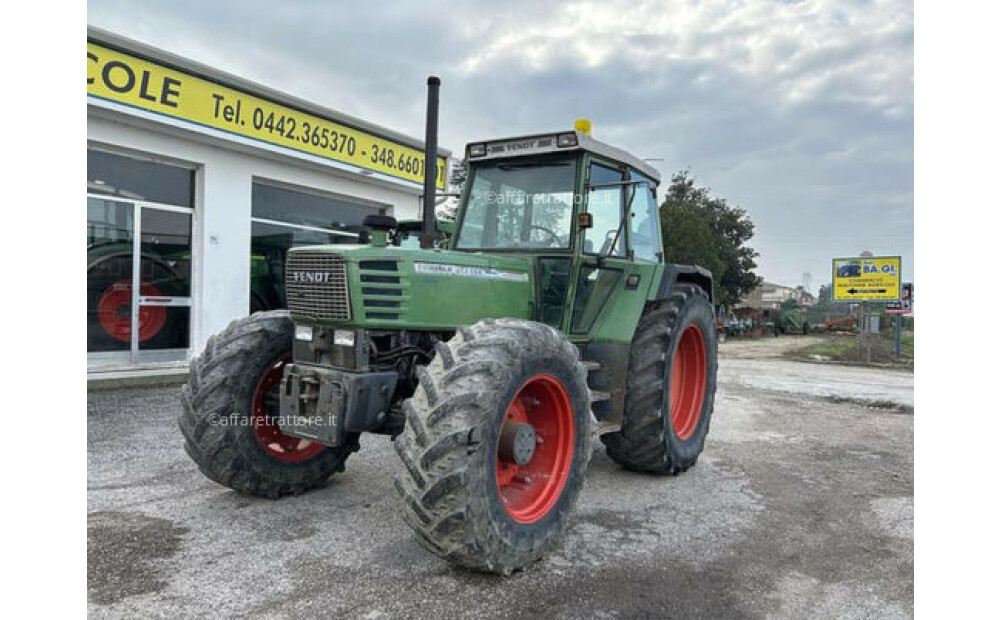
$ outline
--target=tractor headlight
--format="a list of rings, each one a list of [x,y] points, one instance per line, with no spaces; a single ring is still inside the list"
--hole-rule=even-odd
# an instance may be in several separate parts
[[[340,329],[334,331],[333,344],[339,346],[353,347],[355,344],[355,332],[352,330],[338,330]]]
[[[312,342],[313,338],[313,329],[311,325],[297,325],[295,327],[295,339],[299,341],[308,342]]]
[[[557,147],[564,147],[577,146],[578,142],[576,133],[565,133],[557,135]]]
[[[483,157],[486,153],[486,144],[473,144],[469,145],[468,150],[468,157]]]

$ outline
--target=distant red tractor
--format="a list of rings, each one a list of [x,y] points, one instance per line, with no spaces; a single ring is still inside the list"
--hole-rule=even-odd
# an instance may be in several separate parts
[[[827,320],[817,331],[824,333],[849,332],[854,333],[858,332],[857,318],[851,315],[846,316],[834,317]]]

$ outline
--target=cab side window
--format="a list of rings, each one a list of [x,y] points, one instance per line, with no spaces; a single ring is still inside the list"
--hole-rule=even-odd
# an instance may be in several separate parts
[[[604,187],[594,187],[587,192],[587,212],[592,215],[593,226],[585,231],[583,248],[585,253],[625,257],[625,231],[619,231],[623,201],[623,185]],[[591,164],[589,184],[599,186],[603,184],[622,181],[622,173],[618,170],[597,164]]]
[[[634,172],[630,176],[634,180],[649,182],[630,185],[628,191],[631,195],[631,212],[629,216],[630,228],[630,242],[634,259],[655,262],[659,262],[662,256],[661,247],[661,237],[659,223],[659,216],[652,181]]]

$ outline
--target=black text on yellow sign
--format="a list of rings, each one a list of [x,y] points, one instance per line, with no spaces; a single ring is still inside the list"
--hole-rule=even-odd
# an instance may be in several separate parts
[[[423,180],[424,162],[423,151],[306,113],[169,68],[88,42],[87,92],[90,96],[121,103],[204,126],[217,129],[417,183]],[[437,188],[445,189],[446,161],[442,156],[437,162]]]
[[[901,257],[869,257],[839,258],[833,260],[833,300],[838,301],[894,301],[900,299]]]

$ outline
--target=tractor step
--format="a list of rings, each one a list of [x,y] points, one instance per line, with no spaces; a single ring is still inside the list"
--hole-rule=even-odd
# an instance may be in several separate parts
[[[591,398],[592,403],[596,402],[600,402],[610,400],[611,396],[609,392],[590,390]]]
[[[584,360],[580,363],[582,363],[589,373],[590,372],[600,369],[601,365],[599,362],[588,360]]]

